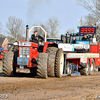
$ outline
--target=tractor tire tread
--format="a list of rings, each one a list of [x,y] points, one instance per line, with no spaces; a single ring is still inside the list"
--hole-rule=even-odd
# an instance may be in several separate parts
[[[45,78],[46,80],[47,76],[47,66],[48,54],[44,53],[40,53],[38,54],[37,67],[37,77],[40,78]]]
[[[13,73],[13,59],[14,53],[10,51],[6,51],[8,52],[5,52],[3,62],[3,76],[7,77],[15,75]],[[9,58],[8,59],[8,57],[9,57]]]
[[[50,77],[54,77],[55,75],[55,65],[56,53],[58,49],[59,48],[53,47],[48,47],[46,53],[48,53],[48,76]]]

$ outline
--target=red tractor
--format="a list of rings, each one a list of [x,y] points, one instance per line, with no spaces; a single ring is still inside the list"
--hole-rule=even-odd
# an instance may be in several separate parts
[[[37,74],[37,77],[43,78],[47,78],[48,76],[52,77],[53,76],[61,77],[63,73],[63,64],[64,62],[63,57],[64,59],[63,55],[63,51],[62,49],[58,49],[58,45],[56,43],[52,42],[46,42],[46,36],[47,34],[45,30],[40,26],[33,26],[29,31],[28,24],[26,27],[26,41],[20,41],[19,40],[18,45],[16,45],[10,48],[9,51],[8,51],[4,53],[3,66],[3,76],[7,77],[12,76],[14,76],[16,73],[24,71],[27,72],[29,72],[35,75]],[[38,27],[42,29],[45,33],[45,41],[43,45],[41,45],[31,42],[29,42],[29,33],[33,28],[37,27]]]

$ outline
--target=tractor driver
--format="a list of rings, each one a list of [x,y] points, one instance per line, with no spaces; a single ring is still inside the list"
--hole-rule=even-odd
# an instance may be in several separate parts
[[[72,43],[75,44],[76,42],[76,37],[73,37],[73,39]]]
[[[42,41],[43,43],[44,39],[42,36],[36,34],[38,34],[37,30],[34,31],[34,32],[35,33],[31,35],[31,40],[29,41],[36,43],[38,43],[39,37],[41,40],[41,42],[39,42],[40,46]]]
[[[85,36],[82,38],[82,40],[89,41],[89,37],[88,39],[87,35],[83,35]]]

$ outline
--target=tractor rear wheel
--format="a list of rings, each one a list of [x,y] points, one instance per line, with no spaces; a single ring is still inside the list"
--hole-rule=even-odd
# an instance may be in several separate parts
[[[89,69],[89,73],[90,75],[94,74],[95,62],[93,58],[92,63],[92,64],[90,68]]]
[[[64,57],[63,50],[62,49],[58,49],[56,56],[56,60],[55,73],[56,77],[60,77],[58,78],[62,77],[63,73],[64,61]]]
[[[59,48],[53,47],[48,47],[46,53],[48,53],[48,76],[50,77],[54,77],[55,75],[55,63],[56,53],[58,49]]]
[[[47,73],[48,75],[47,71],[48,73],[47,66],[48,54],[46,53],[40,53],[38,54],[37,65],[37,77],[40,78],[45,78],[45,80],[48,76]]]
[[[80,73],[83,75],[89,75],[90,62],[88,59],[88,62],[87,67],[80,69]]]
[[[14,53],[12,51],[8,51],[4,53],[3,64],[3,76],[7,77],[14,76],[13,63],[13,59]]]

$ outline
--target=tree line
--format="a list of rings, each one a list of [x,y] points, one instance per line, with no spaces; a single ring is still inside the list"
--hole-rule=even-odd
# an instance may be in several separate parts
[[[10,17],[9,17],[7,22],[6,23],[6,30],[5,31],[8,36],[3,35],[5,34],[0,34],[0,37],[7,37],[9,42],[12,43],[18,40],[18,41],[21,40],[25,40],[26,32],[26,28],[25,30],[26,26],[26,24],[25,26],[23,20],[15,17],[16,16],[12,16]],[[53,18],[49,18],[49,20],[44,23],[40,23],[39,25],[33,24],[34,27],[34,25],[37,26],[42,26],[47,32],[48,37],[49,37],[53,38],[58,36],[59,34],[58,35],[60,27],[60,21],[55,17],[51,17]],[[35,28],[35,30],[37,30],[40,35],[44,36],[44,35],[43,31],[39,28]],[[0,33],[3,33],[2,23],[0,21]]]

